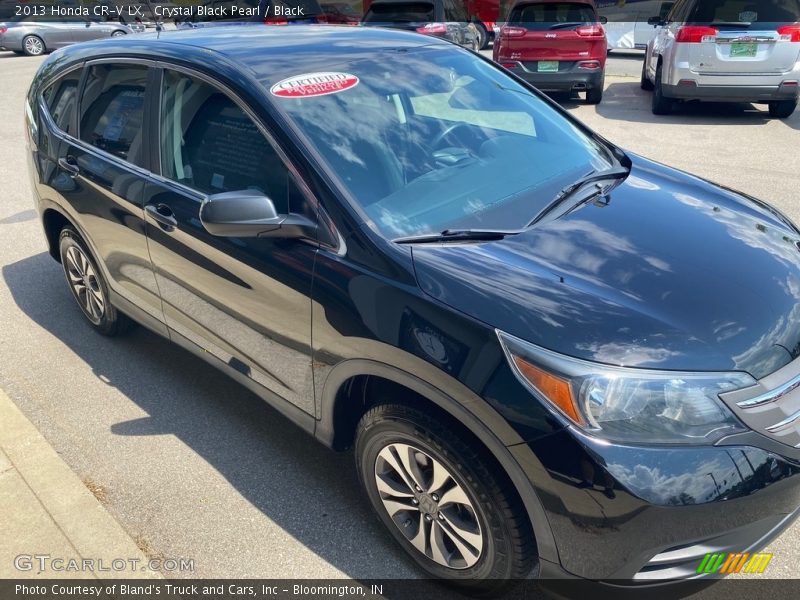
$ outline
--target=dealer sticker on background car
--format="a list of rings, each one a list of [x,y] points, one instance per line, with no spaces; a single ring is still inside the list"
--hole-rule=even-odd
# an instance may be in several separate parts
[[[297,98],[321,96],[341,92],[354,87],[359,83],[358,77],[352,74],[339,72],[318,72],[298,75],[283,80],[273,85],[270,89],[272,95],[284,98]]]

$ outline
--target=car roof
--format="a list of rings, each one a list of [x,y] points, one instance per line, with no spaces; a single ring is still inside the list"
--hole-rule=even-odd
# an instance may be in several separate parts
[[[398,30],[378,28],[359,28],[331,25],[303,25],[284,27],[272,27],[260,24],[249,24],[138,34],[78,44],[56,52],[71,62],[113,56],[135,56],[152,60],[174,60],[202,67],[224,71],[245,68],[260,81],[328,69],[335,65],[369,57],[373,58],[381,52],[398,51],[427,46],[453,46],[450,42],[429,36]]]
[[[51,56],[65,66],[81,61],[110,57],[136,57],[144,59],[176,62],[236,79],[238,72],[245,71],[260,82],[264,83],[302,74],[329,70],[337,65],[365,58],[374,58],[382,52],[396,52],[432,46],[455,47],[451,42],[411,32],[373,27],[351,27],[336,25],[300,25],[285,27],[272,27],[258,23],[254,24],[201,28],[138,34],[75,44],[58,51]]]

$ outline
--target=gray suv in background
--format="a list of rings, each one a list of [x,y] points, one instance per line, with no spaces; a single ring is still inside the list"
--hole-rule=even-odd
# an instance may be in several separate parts
[[[649,21],[660,26],[657,35],[648,43],[641,79],[642,89],[653,90],[652,112],[658,115],[669,114],[677,101],[698,100],[721,102],[768,103],[770,115],[775,118],[788,118],[797,107],[800,79],[800,0],[678,0],[666,18],[654,17]]]
[[[108,21],[92,20],[79,17],[64,17],[52,15],[48,13],[44,15],[18,17],[0,24],[0,50],[10,50],[20,54],[37,56],[74,43],[108,37],[126,35],[134,32],[127,25],[118,21]]]

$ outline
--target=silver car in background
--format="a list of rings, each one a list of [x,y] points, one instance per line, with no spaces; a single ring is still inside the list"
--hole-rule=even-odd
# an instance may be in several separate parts
[[[37,56],[74,43],[102,38],[131,34],[134,31],[125,24],[118,21],[107,21],[91,20],[79,17],[58,17],[49,15],[18,17],[0,24],[0,50],[8,50],[31,56]]]
[[[655,115],[669,114],[677,101],[694,100],[729,102],[767,103],[772,118],[788,118],[795,110],[800,92],[800,0],[678,0],[666,18],[654,17],[650,22],[659,26],[658,34],[648,43],[641,79],[642,88],[654,91],[652,109]]]

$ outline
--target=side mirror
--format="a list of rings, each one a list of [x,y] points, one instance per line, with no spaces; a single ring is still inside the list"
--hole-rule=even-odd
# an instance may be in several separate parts
[[[655,17],[651,17],[647,20],[648,25],[657,26],[662,26],[666,23],[665,22],[663,18],[659,16],[653,16]]]
[[[207,231],[213,235],[221,237],[264,237],[295,238],[314,237],[316,233],[316,224],[302,215],[296,214],[281,215],[277,213],[273,203],[268,197],[256,191],[245,190],[209,195],[200,207],[200,220]]]
[[[606,25],[608,22],[608,18],[605,16],[600,16],[599,18],[599,22],[604,25]]]

